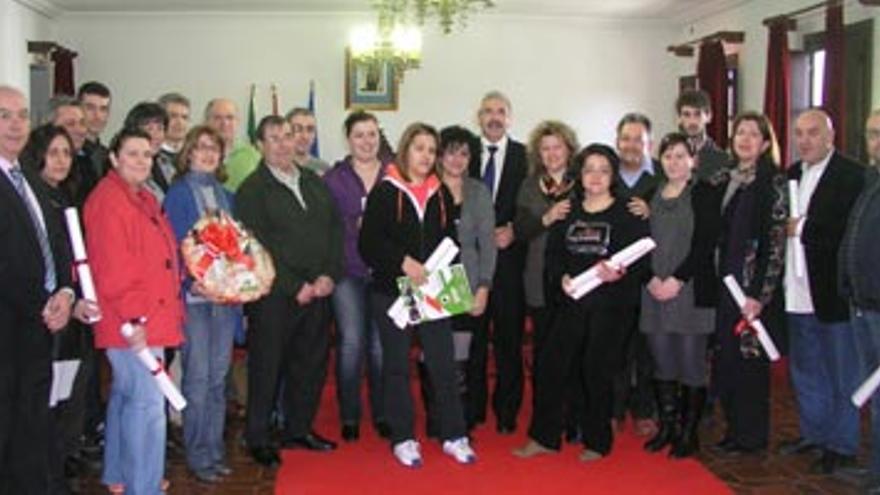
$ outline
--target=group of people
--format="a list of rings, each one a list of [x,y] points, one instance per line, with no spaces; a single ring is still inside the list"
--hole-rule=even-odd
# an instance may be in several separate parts
[[[134,106],[107,147],[100,140],[112,106],[109,87],[90,81],[74,97],[53,99],[48,122],[31,130],[27,102],[20,90],[0,85],[0,232],[0,274],[6,281],[0,301],[0,493],[66,493],[65,472],[103,423],[103,481],[111,493],[152,494],[168,489],[164,474],[167,415],[164,397],[134,353],[146,349],[161,361],[180,360],[185,407],[182,422],[187,465],[198,480],[213,484],[231,473],[223,442],[233,341],[246,334],[247,370],[245,442],[254,461],[270,468],[280,464],[279,447],[331,451],[338,445],[313,429],[334,341],[341,440],[354,443],[360,438],[362,377],[367,377],[370,418],[377,434],[389,441],[393,457],[407,468],[423,465],[410,386],[410,348],[417,337],[427,436],[441,442],[443,452],[463,465],[478,459],[468,433],[487,419],[490,400],[498,435],[516,432],[525,388],[523,345],[528,320],[531,326],[533,406],[527,442],[512,453],[522,458],[558,452],[564,439],[584,446],[579,458],[587,462],[609,456],[628,409],[647,450],[687,458],[699,450],[698,428],[707,404],[720,403],[727,429],[716,449],[730,456],[766,451],[769,437],[769,362],[751,323],[759,317],[789,359],[802,436],[780,446],[784,455],[821,451],[813,469],[822,473],[864,477],[880,493],[880,454],[865,475],[857,466],[858,412],[848,397],[880,360],[880,286],[871,275],[880,265],[872,241],[880,226],[877,172],[880,161],[880,110],[870,115],[865,135],[873,166],[867,168],[834,150],[832,120],[820,109],[807,110],[795,120],[796,164],[781,164],[773,126],[761,113],[743,112],[732,122],[730,152],[718,148],[705,132],[712,115],[707,94],[688,89],[676,101],[679,129],[662,137],[654,161],[651,119],[641,113],[628,113],[619,120],[614,147],[594,142],[582,148],[572,127],[551,119],[537,124],[525,145],[510,137],[512,102],[498,90],[485,94],[478,107],[479,136],[456,124],[439,130],[422,122],[408,125],[392,152],[374,114],[354,110],[343,123],[349,154],[331,166],[310,153],[317,132],[315,115],[303,107],[261,119],[254,144],[238,142],[238,109],[228,98],[209,101],[200,125],[190,126],[190,100],[174,92]],[[277,273],[269,294],[243,307],[215,299],[182,266],[179,244],[200,218],[222,211],[241,222],[270,253]],[[429,275],[424,262],[445,238],[456,241],[474,299],[469,313],[398,328],[387,312],[400,296],[399,277],[421,286]],[[80,211],[98,301],[85,300],[71,276],[73,261],[61,211],[72,206]],[[68,399],[48,408],[53,361],[73,356],[81,363]],[[610,255],[647,236],[657,244],[653,252],[628,267],[612,265]],[[112,378],[106,409],[100,403],[97,348],[109,362]],[[572,279],[592,268],[603,284],[576,300]],[[744,305],[735,304],[720,281],[731,274],[747,295]],[[790,214],[788,180],[796,181],[798,212]],[[880,400],[873,401],[874,439],[880,439]],[[494,363],[494,390],[490,393],[489,349]],[[799,250],[806,266],[795,269]]]

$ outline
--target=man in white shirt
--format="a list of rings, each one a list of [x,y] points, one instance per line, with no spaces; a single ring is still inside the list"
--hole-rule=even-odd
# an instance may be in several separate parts
[[[790,372],[799,411],[801,437],[781,445],[780,452],[786,454],[820,450],[823,456],[810,468],[813,472],[827,474],[854,464],[859,442],[858,412],[849,399],[858,383],[855,335],[850,324],[850,307],[838,292],[838,252],[850,211],[862,188],[864,177],[864,167],[835,151],[833,147],[834,130],[830,117],[822,110],[810,109],[801,114],[795,122],[795,140],[800,160],[788,169],[788,179],[798,181],[798,216],[789,220],[788,237],[796,239],[803,248],[806,262],[802,275],[798,274],[795,265],[795,250],[790,248],[786,254],[785,294],[790,340]]]

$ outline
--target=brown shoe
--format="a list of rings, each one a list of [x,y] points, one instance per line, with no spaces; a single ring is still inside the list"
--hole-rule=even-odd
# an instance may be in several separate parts
[[[601,459],[603,455],[593,450],[585,448],[579,456],[580,461],[585,462],[590,462],[595,461]]]
[[[523,446],[513,450],[512,454],[520,458],[531,458],[539,455],[552,454],[556,454],[557,451],[546,447],[534,440],[529,439],[529,441]]]

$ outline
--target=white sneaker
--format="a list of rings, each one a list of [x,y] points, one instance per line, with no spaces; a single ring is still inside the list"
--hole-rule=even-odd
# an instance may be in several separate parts
[[[443,441],[443,452],[452,457],[458,462],[464,464],[470,464],[476,462],[476,455],[474,451],[469,445],[469,441],[467,437],[462,437],[452,440]]]
[[[410,439],[398,443],[393,446],[393,453],[397,460],[406,467],[415,468],[421,467],[422,463],[422,458],[420,452],[420,446],[417,441]]]

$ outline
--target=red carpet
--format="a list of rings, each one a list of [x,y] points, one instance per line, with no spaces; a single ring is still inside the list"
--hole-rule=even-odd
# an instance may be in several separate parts
[[[360,441],[353,444],[341,444],[336,452],[325,454],[289,450],[283,452],[283,463],[278,472],[275,492],[279,495],[334,495],[339,494],[486,495],[611,493],[615,495],[634,494],[725,494],[733,492],[696,460],[672,461],[661,454],[649,455],[641,449],[644,439],[635,436],[629,428],[617,436],[613,452],[608,458],[588,464],[581,463],[577,457],[581,448],[567,445],[560,454],[525,460],[514,457],[510,452],[525,441],[525,427],[530,416],[529,409],[521,412],[519,432],[512,436],[497,435],[492,424],[476,429],[474,446],[479,458],[476,464],[465,466],[459,465],[442,453],[439,444],[424,440],[424,418],[419,414],[416,431],[422,444],[424,467],[414,470],[401,467],[394,458],[387,443],[376,435],[367,420],[362,423]],[[317,432],[338,440],[339,424],[333,380],[328,380],[316,425]]]

